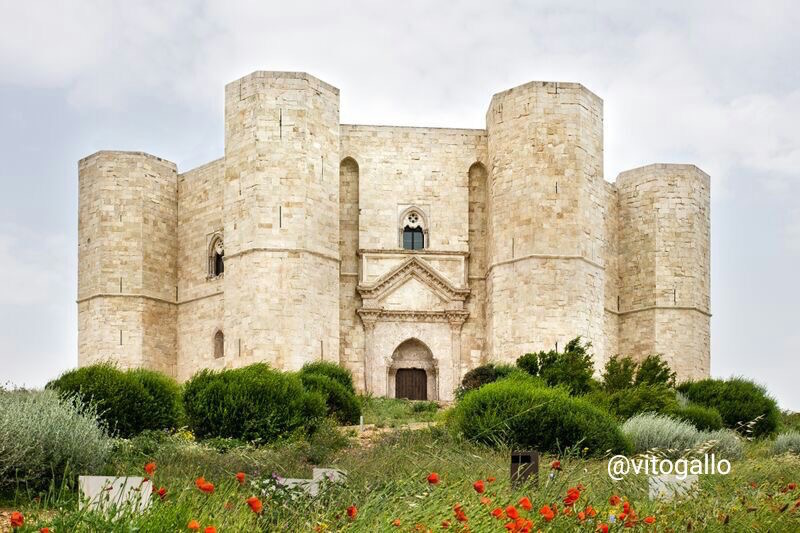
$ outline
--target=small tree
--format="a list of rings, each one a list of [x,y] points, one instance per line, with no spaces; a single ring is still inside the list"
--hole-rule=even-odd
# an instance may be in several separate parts
[[[524,370],[533,375],[542,378],[548,386],[564,385],[569,388],[574,395],[581,395],[591,390],[591,380],[594,368],[591,355],[587,352],[592,343],[581,343],[581,337],[577,337],[567,343],[563,352],[558,352],[554,350],[532,354],[526,354],[517,360],[517,365]]]
[[[629,388],[633,385],[637,367],[637,363],[629,356],[622,357],[618,355],[614,355],[608,360],[605,365],[602,377],[605,391],[612,392]]]
[[[675,381],[676,373],[671,370],[667,362],[663,360],[661,356],[657,354],[653,354],[646,357],[639,365],[635,380],[635,385],[664,385],[671,387],[675,387]]]

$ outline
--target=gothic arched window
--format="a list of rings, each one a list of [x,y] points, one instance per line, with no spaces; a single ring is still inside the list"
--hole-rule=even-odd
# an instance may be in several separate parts
[[[208,267],[209,277],[212,278],[218,277],[224,273],[224,244],[221,235],[215,235],[212,239],[209,247],[208,260]]]
[[[413,250],[424,249],[424,233],[421,227],[413,228],[406,226],[403,231],[403,248],[406,249]]]
[[[412,250],[420,250],[425,249],[428,244],[428,235],[427,222],[422,211],[413,207],[406,210],[401,214],[399,227],[400,231],[400,245],[403,249]]]
[[[224,357],[224,335],[222,331],[218,330],[214,336],[214,358],[219,359]]]

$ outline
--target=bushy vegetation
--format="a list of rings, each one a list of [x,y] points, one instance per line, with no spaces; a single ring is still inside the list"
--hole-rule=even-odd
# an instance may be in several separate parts
[[[670,368],[667,362],[663,360],[661,356],[657,354],[649,355],[639,363],[634,381],[634,385],[658,385],[674,387],[676,374]]]
[[[312,432],[326,413],[325,397],[320,393],[306,391],[297,375],[279,372],[260,362],[243,368],[218,371],[203,370],[194,376],[184,385],[184,405],[189,426],[198,437],[226,437],[264,443],[288,436],[295,432]]]
[[[327,410],[327,415],[335,419],[340,423],[345,425],[358,423],[361,415],[361,407],[355,395],[339,382],[323,374],[305,373],[301,372],[299,376],[304,388],[308,391],[314,391],[320,393],[325,399]]]
[[[626,389],[631,387],[635,378],[637,363],[629,356],[623,357],[615,355],[606,362],[602,376],[604,389],[609,392],[613,392]]]
[[[675,373],[670,368],[667,362],[658,354],[648,356],[640,362],[636,362],[629,356],[613,356],[606,362],[602,376],[603,380],[603,389],[609,392],[614,392],[638,385],[645,385],[662,386],[674,389],[675,383]]]
[[[734,378],[727,380],[709,379],[681,384],[678,389],[689,398],[691,402],[714,408],[719,412],[726,427],[748,433],[755,437],[766,436],[776,432],[780,419],[780,414],[775,400],[771,398],[763,387],[745,379]]]
[[[779,434],[773,443],[772,448],[773,453],[777,455],[788,453],[800,455],[800,432],[792,430],[787,432]]]
[[[743,454],[743,443],[736,433],[730,430],[700,431],[688,422],[665,415],[653,413],[644,413],[632,417],[623,424],[622,431],[632,443],[635,453],[643,453],[649,451],[657,451],[664,455],[681,456],[693,451],[705,450],[730,459],[740,458]]]
[[[464,376],[460,386],[456,392],[456,397],[460,398],[469,391],[478,389],[484,385],[503,379],[522,376],[526,374],[523,370],[512,365],[491,363],[479,366],[467,372]]]
[[[111,432],[123,437],[129,437],[145,430],[170,429],[178,427],[182,416],[179,386],[170,378],[159,373],[145,370],[135,370],[123,371],[110,364],[97,364],[69,371],[47,385],[47,389],[52,389],[66,395],[77,395],[85,405],[92,404]]]
[[[588,351],[592,343],[582,343],[580,336],[568,342],[563,352],[552,351],[525,354],[517,360],[517,366],[531,375],[539,377],[549,386],[562,386],[567,388],[575,395],[585,394],[591,390],[594,369],[591,355]]]
[[[686,422],[677,420],[669,416],[655,413],[644,413],[632,417],[623,424],[622,431],[631,440],[635,453],[640,453],[655,449],[662,450],[676,450],[680,452],[693,448],[698,443],[698,431],[694,426]]]
[[[414,401],[403,399],[376,397],[367,396],[361,398],[363,415],[365,424],[374,424],[378,427],[397,427],[414,422],[430,422],[435,419],[439,411],[439,406],[436,402],[428,401]]]
[[[307,363],[301,368],[300,375],[307,375],[312,374],[325,376],[339,383],[348,391],[352,394],[356,394],[353,382],[352,374],[349,370],[344,368],[337,364],[329,362],[319,361],[317,362]]]
[[[678,408],[675,391],[663,385],[639,385],[622,389],[609,393],[602,391],[595,391],[585,396],[587,400],[606,409],[617,416],[619,420],[625,420],[637,414],[649,412],[667,414],[675,412]]]
[[[602,454],[609,450],[624,451],[629,446],[612,416],[586,401],[570,397],[567,393],[560,389],[532,386],[525,380],[502,380],[484,386],[465,395],[454,409],[450,418],[453,428],[469,439],[493,445],[525,446],[544,451],[558,451],[574,446],[585,448],[592,454]]]
[[[722,429],[724,426],[722,418],[719,412],[713,408],[694,404],[690,404],[685,407],[677,409],[674,413],[676,417],[692,424],[699,430],[713,431]]]
[[[51,481],[58,485],[64,476],[73,477],[79,474],[98,474],[112,450],[112,441],[104,430],[93,407],[83,405],[77,397],[59,394],[52,390],[36,391],[0,391],[0,491],[13,484],[36,489],[45,488]]]

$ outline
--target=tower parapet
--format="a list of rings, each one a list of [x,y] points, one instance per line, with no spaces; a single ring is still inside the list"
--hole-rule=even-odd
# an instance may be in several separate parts
[[[176,360],[177,188],[176,166],[169,161],[140,152],[100,151],[79,161],[79,278],[78,282],[79,364],[84,365],[111,359],[123,367],[146,367],[174,375]]]

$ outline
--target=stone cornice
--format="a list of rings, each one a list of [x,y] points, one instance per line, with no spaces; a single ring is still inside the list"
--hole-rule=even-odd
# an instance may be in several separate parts
[[[225,260],[245,255],[250,253],[259,252],[290,253],[305,253],[316,256],[321,258],[339,263],[340,259],[338,256],[327,253],[305,248],[296,247],[292,248],[286,247],[254,247],[225,255]]]
[[[396,255],[427,256],[449,256],[468,257],[470,252],[443,250],[426,249],[418,250],[410,250],[399,248],[394,249],[360,249],[356,252],[358,256],[369,255]]]
[[[604,309],[605,311],[619,316],[653,310],[675,310],[694,311],[707,316],[711,318],[712,314],[708,311],[694,306],[648,306],[637,308],[621,311],[616,311],[606,307]]]
[[[563,260],[580,260],[601,270],[605,270],[604,266],[581,255],[568,255],[546,254],[529,254],[522,256],[495,262],[487,268],[487,275],[496,267],[514,263],[529,259]]]
[[[468,311],[460,310],[427,311],[423,310],[394,310],[362,308],[357,310],[362,319],[365,324],[381,321],[422,322],[447,322],[460,325],[466,320],[469,315]]]

